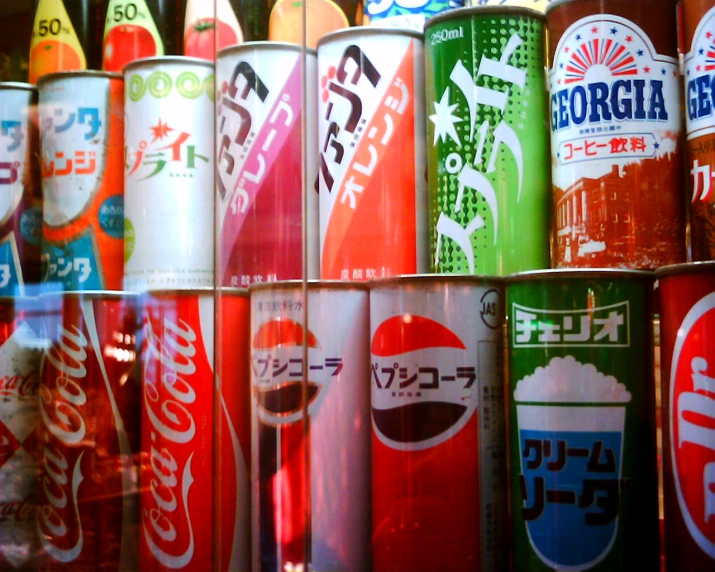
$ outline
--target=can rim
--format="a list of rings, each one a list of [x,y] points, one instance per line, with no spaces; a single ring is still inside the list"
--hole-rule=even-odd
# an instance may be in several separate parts
[[[349,281],[312,279],[305,281],[296,279],[283,281],[265,282],[251,285],[248,287],[249,293],[267,290],[292,290],[302,286],[306,283],[309,290],[369,290],[369,283],[365,281]]]
[[[394,28],[384,28],[376,26],[356,26],[354,27],[344,28],[330,33],[322,37],[317,44],[317,50],[320,50],[321,46],[344,37],[355,36],[373,35],[392,36],[405,36],[419,40],[424,44],[424,34],[411,30],[406,30]]]
[[[657,278],[660,278],[675,275],[684,275],[698,273],[704,271],[711,271],[715,274],[715,260],[711,261],[698,261],[675,264],[662,267],[656,270],[655,274]]]
[[[262,41],[252,41],[234,45],[223,48],[217,52],[217,62],[219,57],[224,57],[232,54],[259,48],[266,51],[273,50],[282,50],[293,51],[302,53],[303,49],[303,45],[290,42],[277,42],[260,40]],[[305,53],[312,55],[317,55],[317,50],[309,47],[305,47]]]
[[[242,297],[249,297],[249,292],[248,288],[232,287],[216,287],[216,293],[221,296]]]
[[[564,4],[572,2],[574,2],[577,0],[549,0],[545,13],[547,15],[553,9]],[[602,13],[606,13],[602,11],[598,13],[604,14]]]
[[[136,293],[141,297],[146,297],[160,295],[194,295],[215,294],[218,289],[213,286],[206,286],[202,287],[194,287],[185,289],[179,288],[160,288],[144,290]]]
[[[28,91],[32,92],[37,91],[37,87],[32,84],[24,82],[14,82],[11,81],[7,82],[0,82],[0,90],[11,90],[11,89]]]
[[[561,280],[590,278],[631,279],[654,280],[656,274],[652,271],[631,269],[611,268],[573,268],[569,269],[548,269],[525,271],[505,276],[506,285],[533,280]]]
[[[62,71],[45,74],[38,79],[37,86],[40,87],[40,85],[49,81],[54,81],[67,78],[77,77],[114,79],[119,80],[123,80],[122,74],[112,72],[108,72],[96,70],[72,70],[68,71]]]
[[[524,6],[470,6],[444,11],[426,20],[424,27],[425,31],[431,26],[439,23],[445,20],[450,20],[461,16],[476,15],[520,15],[533,17],[541,21],[545,21],[545,15],[537,10]]]
[[[175,64],[179,63],[184,64],[192,64],[204,67],[214,68],[214,62],[195,57],[171,55],[172,56],[154,56],[140,59],[130,62],[124,66],[122,73],[125,74],[132,69],[142,67],[149,65],[166,64]]]
[[[460,284],[461,283],[477,285],[482,284],[488,284],[494,286],[503,286],[505,280],[503,277],[482,275],[452,274],[414,274],[410,275],[403,275],[372,279],[368,282],[371,290],[386,287],[417,283],[417,284],[448,283]]]
[[[127,298],[138,297],[138,293],[128,291],[116,290],[97,290],[75,291],[68,291],[58,290],[56,291],[46,292],[38,294],[38,298],[66,297],[73,298],[83,298],[81,297],[98,298],[102,297],[111,298]]]

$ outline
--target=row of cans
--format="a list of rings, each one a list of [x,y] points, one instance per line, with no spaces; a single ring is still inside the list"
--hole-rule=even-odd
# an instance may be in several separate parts
[[[632,271],[555,270],[519,274],[506,279],[445,276],[396,277],[369,283],[309,282],[306,292],[301,281],[256,285],[248,291],[164,291],[139,297],[110,293],[57,294],[3,304],[2,393],[0,424],[5,442],[0,473],[4,520],[3,564],[59,569],[213,569],[294,570],[307,565],[316,570],[531,570],[568,569],[629,570],[638,565],[659,569],[658,482],[652,309],[659,304],[663,385],[662,407],[666,561],[669,570],[708,570],[715,561],[712,493],[715,440],[712,435],[715,319],[715,265],[702,262],[659,270],[659,299],[653,299],[653,273]]]

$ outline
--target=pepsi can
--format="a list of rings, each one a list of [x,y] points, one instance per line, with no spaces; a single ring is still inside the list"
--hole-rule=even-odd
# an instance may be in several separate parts
[[[497,279],[461,276],[418,276],[372,281],[370,299],[373,502],[373,554],[375,570],[505,570],[508,565],[505,543],[506,505],[505,425],[501,342],[503,306],[502,285]]]

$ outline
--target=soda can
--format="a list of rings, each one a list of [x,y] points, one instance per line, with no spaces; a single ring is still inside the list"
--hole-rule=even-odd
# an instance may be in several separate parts
[[[555,267],[613,267],[651,269],[685,260],[685,232],[682,166],[682,148],[681,92],[679,76],[674,2],[670,0],[639,2],[567,0],[552,3],[547,12],[551,69],[548,78],[550,95]],[[665,15],[654,19],[653,14]]]
[[[251,42],[219,52],[217,67],[217,155],[220,238],[220,279],[223,286],[246,286],[256,282],[301,279],[303,274],[303,211],[302,207],[303,155],[307,154],[308,179],[312,185],[317,175],[317,94],[316,53],[308,49],[303,60],[300,46],[270,42]],[[308,278],[317,278],[319,262],[318,197],[314,189],[305,189],[308,206]],[[303,101],[302,77],[305,72],[307,101]],[[308,139],[308,146],[303,149],[303,118]]]
[[[712,487],[715,482],[715,437],[712,422],[715,417],[715,268],[715,262],[669,266],[657,271],[661,302],[662,376],[663,464],[665,523],[665,553],[667,570],[708,570],[715,568],[715,494]]]
[[[105,71],[121,73],[126,64],[139,59],[151,57],[178,54],[181,48],[182,36],[178,23],[179,15],[177,0],[109,0],[106,4],[106,9],[103,40],[102,65]]]
[[[715,25],[715,3],[711,0],[684,0],[681,5],[683,13],[682,21],[684,41],[687,51],[685,58],[686,127],[687,135],[687,169],[689,180],[690,218],[692,258],[698,261],[715,260],[715,193],[713,189],[713,177],[715,173],[715,121],[712,114],[712,95],[711,86],[715,69],[706,52],[711,51],[711,39]]]
[[[124,240],[124,194],[122,172],[124,165],[124,84],[121,76],[102,72],[63,72],[42,77],[39,87],[39,115],[41,134],[41,171],[43,198],[43,243],[42,248],[43,282],[58,283],[64,290],[120,290],[122,285]]]
[[[305,44],[308,48],[316,49],[319,41],[325,36],[335,31],[362,23],[363,17],[363,0],[309,0],[306,5],[306,26],[303,25],[303,2],[296,2],[292,0],[276,0],[270,9],[270,16],[268,24],[268,40],[273,41],[278,41],[303,44],[303,27],[306,34]]]
[[[306,298],[300,281],[258,285],[251,287],[252,445],[253,535],[253,570],[297,570],[302,566],[315,570],[370,570],[370,446],[369,401],[368,292],[365,283],[308,282]]]
[[[217,509],[216,520],[218,527],[215,543],[220,549],[216,556],[219,560],[215,568],[219,570],[250,570],[250,487],[249,482],[250,460],[250,352],[250,302],[247,290],[224,288],[217,293],[217,301],[216,330],[219,334],[219,346],[216,357],[216,374],[220,390],[219,427],[216,434],[216,449],[221,452],[216,459],[216,473],[218,477],[217,495],[215,499]]]
[[[136,570],[138,546],[138,459],[140,435],[138,402],[141,394],[136,355],[136,338],[138,328],[136,298],[123,293],[104,291],[41,295],[45,312],[43,336],[47,341],[40,369],[39,404],[41,419],[39,430],[40,462],[40,495],[37,523],[41,544],[40,569],[65,570]]]
[[[366,0],[363,24],[383,27],[413,30],[419,32],[423,32],[426,20],[448,10],[465,6],[465,0],[420,0],[416,1],[392,0]]]
[[[372,439],[373,561],[374,570],[508,570],[506,443],[503,374],[503,286],[497,278],[421,276],[372,281],[370,299]]]
[[[38,393],[39,379],[38,372],[42,345],[41,340],[40,313],[35,298],[0,298],[0,539],[0,570],[23,570],[36,569],[39,540],[36,526],[38,485],[37,472],[37,440],[36,433],[40,420]]]
[[[179,57],[165,57],[134,61],[125,68],[126,90],[126,151],[125,186],[126,198],[125,221],[125,288],[132,291],[164,289],[189,289],[213,285],[214,259],[214,148],[213,135],[215,94],[213,64],[202,60]]]
[[[336,32],[322,39],[318,47],[318,70],[321,88],[319,103],[319,179],[321,279],[360,280],[426,271],[428,262],[424,132],[423,40],[421,35],[414,32],[373,28],[360,28]]]
[[[100,5],[96,0],[37,0],[29,54],[29,82],[35,85],[43,75],[64,71],[94,70],[101,68],[102,40],[100,36],[101,31],[96,24],[100,17],[98,10]]]
[[[428,159],[432,269],[435,273],[501,275],[519,271],[549,267],[549,214],[550,194],[545,78],[545,28],[542,14],[523,8],[493,8],[468,8],[451,11],[430,20],[426,27],[427,108],[430,112],[428,126]]]
[[[25,284],[39,283],[41,274],[40,268],[42,233],[42,201],[38,163],[39,135],[37,128],[37,90],[29,84],[0,82],[0,122],[5,128],[0,131],[0,147],[3,151],[3,159],[0,163],[0,296],[23,295],[25,291]]]
[[[652,310],[653,274],[648,272],[607,270],[560,270],[522,273],[509,277],[506,290],[508,328],[511,495],[514,570],[529,571],[561,569],[605,571],[659,570],[658,477],[656,454]]]

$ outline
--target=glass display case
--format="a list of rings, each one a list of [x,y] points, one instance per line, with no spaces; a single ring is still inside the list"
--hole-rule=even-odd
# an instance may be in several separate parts
[[[0,4],[0,570],[143,570],[360,571],[715,570],[715,294],[715,118],[715,0],[17,0]]]

